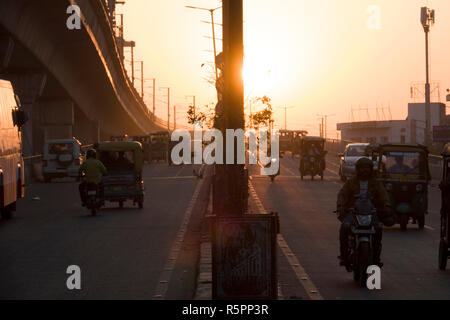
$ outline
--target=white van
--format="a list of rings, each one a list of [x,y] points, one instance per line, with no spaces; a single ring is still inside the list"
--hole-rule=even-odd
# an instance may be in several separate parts
[[[43,164],[43,174],[45,182],[51,182],[52,178],[71,177],[77,177],[78,175],[79,168],[82,162],[81,144],[77,139],[73,138],[74,139],[56,139],[46,140],[44,145]]]

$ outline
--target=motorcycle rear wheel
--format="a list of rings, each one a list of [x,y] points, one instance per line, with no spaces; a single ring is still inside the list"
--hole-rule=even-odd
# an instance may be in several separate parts
[[[402,214],[400,217],[400,222],[399,220],[401,231],[403,231],[403,232],[407,230],[407,225],[409,221],[409,218],[407,214]]]

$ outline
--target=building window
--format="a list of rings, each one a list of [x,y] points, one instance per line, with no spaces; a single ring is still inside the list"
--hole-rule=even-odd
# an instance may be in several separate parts
[[[387,136],[383,136],[382,138],[381,136],[381,142],[384,143],[388,143],[389,142],[389,138]]]
[[[404,133],[406,132],[406,128],[401,128],[401,132]]]
[[[403,135],[401,135],[401,142],[402,144],[406,143],[406,137]]]

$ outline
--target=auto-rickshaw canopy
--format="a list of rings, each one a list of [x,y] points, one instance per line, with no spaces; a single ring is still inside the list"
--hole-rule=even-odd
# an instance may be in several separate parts
[[[139,173],[142,171],[143,163],[143,156],[142,143],[135,141],[116,141],[112,142],[100,142],[93,147],[98,151],[103,152],[101,151],[116,152],[133,152],[134,156],[134,168],[137,173]]]
[[[386,144],[372,143],[366,149],[366,154],[373,157],[376,156],[379,162],[379,171],[385,176],[409,175],[413,176],[430,178],[428,162],[428,156],[429,152],[426,146],[418,144]]]

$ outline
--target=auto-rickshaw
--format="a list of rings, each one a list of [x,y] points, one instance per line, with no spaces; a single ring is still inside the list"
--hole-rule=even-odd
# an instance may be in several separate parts
[[[303,130],[297,130],[293,131],[292,139],[290,147],[291,155],[293,159],[295,156],[296,155],[300,155],[301,153],[301,139],[303,136],[307,135],[308,132]]]
[[[129,138],[127,134],[122,134],[124,135],[114,135],[110,137],[110,141],[115,142],[120,142],[129,141]]]
[[[323,181],[325,167],[325,156],[327,152],[324,149],[325,143],[325,139],[321,137],[305,136],[300,139],[300,147],[301,151],[300,156],[300,164],[299,169],[302,181],[305,175],[311,175],[311,180],[314,180],[315,175],[319,175]]]
[[[150,147],[151,141],[151,135],[149,134],[145,135],[134,136],[132,139],[134,141],[140,142],[142,144],[143,152],[143,157],[144,161],[149,162],[151,162],[151,151]]]
[[[284,155],[286,152],[291,150],[291,146],[293,138],[293,132],[290,130],[280,130],[279,133],[279,148],[280,156],[284,156]]]
[[[423,229],[425,225],[425,215],[427,214],[428,202],[428,185],[430,180],[430,176],[428,164],[428,150],[425,146],[416,144],[372,144],[367,147],[366,152],[373,159],[377,159],[378,165],[376,169],[377,179],[383,183],[386,189],[390,199],[391,205],[397,216],[397,223],[399,223],[402,231],[406,231],[408,223],[411,217],[414,223],[418,224],[419,229]]]
[[[155,160],[158,161],[160,160],[167,161],[168,157],[169,135],[170,134],[166,131],[162,131],[150,134],[151,137],[150,144],[151,161]]]
[[[443,153],[442,151],[443,173],[442,180],[440,184],[440,188],[442,193],[441,216],[441,229],[439,251],[439,267],[441,270],[445,270],[447,266],[447,262],[450,257],[450,143],[444,147]]]
[[[125,200],[132,200],[134,205],[138,205],[141,210],[143,208],[144,200],[144,184],[142,176],[143,162],[143,153],[141,143],[134,141],[129,141],[125,142],[100,142],[93,147],[97,150],[97,157],[105,166],[107,170],[107,175],[103,177],[104,197],[106,201],[117,202],[122,209]]]

